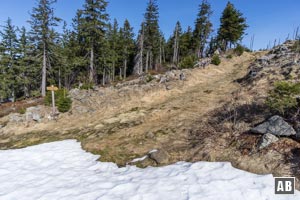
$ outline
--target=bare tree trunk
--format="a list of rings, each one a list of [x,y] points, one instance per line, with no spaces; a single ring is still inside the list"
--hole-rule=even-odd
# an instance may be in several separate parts
[[[124,77],[125,80],[127,76],[126,72],[127,74],[127,59],[125,59],[124,68],[124,73],[123,71]]]
[[[122,67],[120,67],[119,70],[119,76],[120,80],[121,80],[123,76],[122,73]]]
[[[89,81],[90,83],[94,83],[94,48],[92,44],[90,54],[90,68],[89,77]]]
[[[148,49],[146,56],[146,67],[145,72],[148,73],[149,65],[149,51]]]
[[[105,85],[106,80],[105,82],[106,76],[105,71],[106,73],[105,68],[104,66],[103,73],[102,85],[105,86]]]
[[[159,61],[160,67],[162,64],[162,40],[160,36],[160,50]]]
[[[61,88],[61,67],[59,66],[58,76],[59,88]]]
[[[47,66],[47,62],[46,47],[44,43],[43,54],[43,62],[42,73],[42,77],[41,92],[43,97],[47,96],[46,95],[46,80],[47,68],[46,64]]]
[[[176,26],[175,35],[174,45],[173,58],[173,64],[177,66],[178,62],[178,54],[179,46],[178,42],[179,44],[178,39],[178,25]]]
[[[111,80],[114,81],[115,79],[115,61],[113,61],[112,70],[111,74],[112,72],[111,76]]]
[[[153,60],[152,51],[150,51],[149,56],[149,66],[152,71],[153,68]]]

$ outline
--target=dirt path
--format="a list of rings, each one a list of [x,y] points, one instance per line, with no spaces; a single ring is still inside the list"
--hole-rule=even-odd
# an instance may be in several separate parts
[[[223,61],[220,66],[211,65],[204,69],[192,69],[186,71],[187,81],[175,81],[167,83],[167,87],[172,89],[167,90],[165,84],[145,92],[138,90],[139,92],[131,91],[121,97],[119,91],[110,91],[106,93],[104,99],[97,103],[97,100],[101,97],[91,97],[86,101],[97,109],[95,112],[86,114],[63,115],[57,122],[51,122],[36,124],[33,126],[15,125],[5,127],[4,132],[7,137],[0,137],[0,145],[2,149],[13,147],[16,148],[47,141],[69,138],[76,138],[82,141],[84,148],[89,151],[101,154],[103,160],[114,161],[118,163],[122,163],[127,162],[129,158],[144,154],[150,150],[156,148],[163,148],[167,150],[185,148],[187,131],[206,113],[220,106],[231,98],[231,93],[241,87],[233,80],[243,77],[247,71],[249,64],[254,58],[252,54],[245,53],[243,56]],[[173,155],[175,160],[180,159],[180,155]],[[13,138],[10,133],[14,133]]]

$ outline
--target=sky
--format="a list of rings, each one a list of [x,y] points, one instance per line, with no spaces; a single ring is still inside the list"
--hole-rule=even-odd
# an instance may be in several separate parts
[[[231,0],[237,9],[241,11],[246,18],[249,26],[243,40],[243,45],[250,46],[251,37],[254,35],[254,49],[266,48],[269,43],[273,44],[275,39],[282,42],[289,36],[292,37],[295,30],[300,24],[300,0]],[[158,0],[158,4],[160,13],[160,27],[166,38],[171,35],[175,27],[176,21],[180,21],[184,30],[189,26],[194,27],[194,23],[196,18],[199,6],[202,0]],[[126,17],[134,28],[136,34],[143,19],[143,15],[145,11],[148,0],[109,0],[107,11],[112,21],[115,17],[121,26]],[[21,26],[30,27],[26,21],[30,18],[29,13],[36,4],[36,0],[0,0],[0,25],[3,25],[9,16],[12,20],[14,25],[21,27]],[[75,16],[76,10],[81,8],[85,0],[58,0],[54,6],[56,16],[62,18],[70,24],[73,17]],[[208,0],[212,7],[213,13],[211,20],[214,25],[215,34],[218,30],[221,13],[229,0]]]

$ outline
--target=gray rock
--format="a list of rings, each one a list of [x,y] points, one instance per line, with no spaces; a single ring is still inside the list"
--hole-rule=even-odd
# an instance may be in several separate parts
[[[169,80],[167,76],[162,76],[159,82],[160,84],[168,82]]]
[[[279,139],[274,135],[269,133],[265,133],[267,134],[264,134],[259,142],[258,147],[260,149],[262,149],[268,146],[273,143],[277,142]]]
[[[22,114],[17,113],[13,113],[9,115],[9,122],[17,123],[25,121],[24,116],[20,115]]]
[[[153,152],[152,151],[149,155],[149,158],[153,160],[158,164],[167,164],[169,161],[169,157],[170,157],[168,153],[165,151],[161,149]]]
[[[146,133],[146,138],[150,139],[154,139],[155,137],[154,133],[150,131]]]
[[[292,126],[291,126],[286,122],[284,121],[282,117],[276,115],[272,117],[265,122],[251,129],[251,130],[253,133],[264,134],[269,133],[278,136],[287,136],[296,135],[296,131],[294,130]]]
[[[41,122],[42,118],[41,113],[41,108],[37,106],[35,107],[30,107],[26,109],[25,117],[26,121],[32,121]]]
[[[32,119],[35,121],[40,122],[42,119],[41,115],[38,113],[33,113],[32,115]]]

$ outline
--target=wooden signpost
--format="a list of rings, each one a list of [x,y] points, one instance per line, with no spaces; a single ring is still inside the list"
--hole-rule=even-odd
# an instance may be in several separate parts
[[[52,95],[52,113],[54,117],[55,114],[55,96],[54,92],[58,90],[58,88],[53,86],[52,84],[51,86],[46,88],[48,89],[46,90],[51,91]]]

